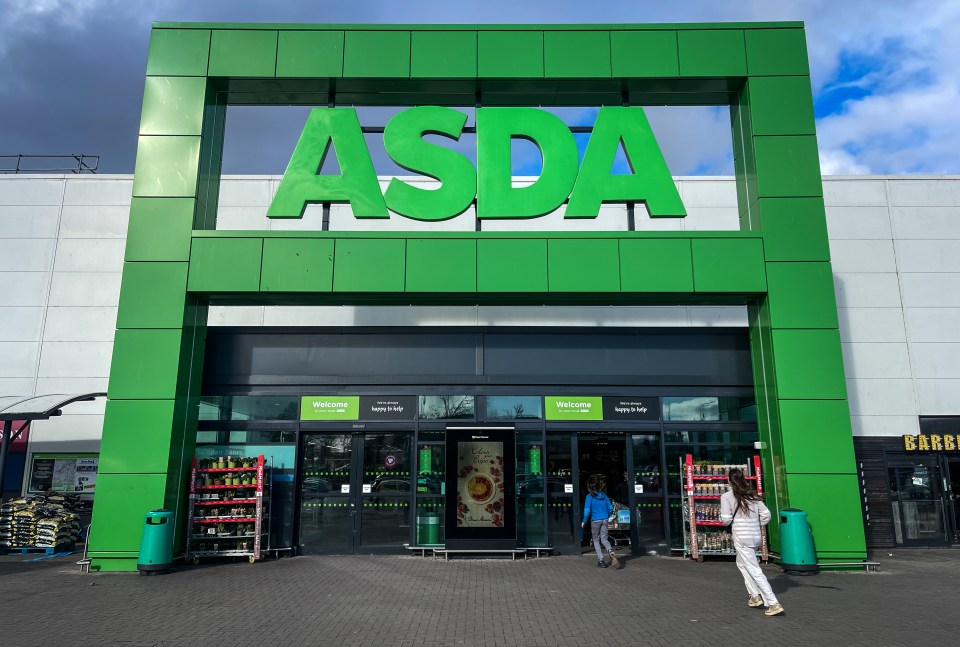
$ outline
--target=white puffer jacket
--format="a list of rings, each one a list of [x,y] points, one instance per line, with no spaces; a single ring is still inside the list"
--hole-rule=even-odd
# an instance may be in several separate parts
[[[727,525],[732,524],[732,533],[736,542],[743,546],[752,547],[760,546],[762,542],[761,525],[767,525],[771,518],[771,513],[762,501],[749,502],[748,511],[738,510],[735,496],[732,491],[727,491],[721,497],[720,520]]]

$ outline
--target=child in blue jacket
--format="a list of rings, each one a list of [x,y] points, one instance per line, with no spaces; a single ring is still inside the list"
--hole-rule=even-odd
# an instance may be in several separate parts
[[[588,521],[590,524],[593,544],[598,558],[598,567],[607,568],[601,549],[601,543],[608,552],[611,558],[611,563],[615,568],[619,568],[619,561],[608,539],[608,519],[613,510],[613,506],[609,499],[604,492],[605,486],[604,481],[592,476],[588,483],[589,493],[586,497],[581,527],[584,528]]]

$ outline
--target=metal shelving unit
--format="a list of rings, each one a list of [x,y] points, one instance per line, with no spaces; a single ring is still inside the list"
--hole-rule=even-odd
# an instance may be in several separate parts
[[[719,506],[722,493],[726,491],[726,472],[730,465],[706,464],[693,461],[693,454],[686,454],[681,463],[681,477],[683,493],[684,557],[689,557],[702,562],[705,555],[736,556],[731,537],[725,526],[719,519]],[[753,472],[751,476],[749,465],[737,465],[744,471],[746,480],[755,482],[758,494],[763,495],[763,483],[760,457],[755,455],[752,460]],[[759,552],[764,561],[768,561],[768,552],[766,528],[762,529],[762,545]],[[701,528],[708,541],[707,547],[701,545]],[[724,528],[724,530],[711,532],[710,528]]]
[[[192,459],[188,503],[186,559],[196,565],[202,557],[247,557],[251,564],[260,559],[269,549],[269,471],[263,455],[258,455],[253,466],[199,468],[197,458]],[[233,480],[251,474],[253,482],[244,484],[207,484],[211,480]],[[237,533],[238,524],[253,525],[252,532]],[[226,515],[227,508],[234,510]]]

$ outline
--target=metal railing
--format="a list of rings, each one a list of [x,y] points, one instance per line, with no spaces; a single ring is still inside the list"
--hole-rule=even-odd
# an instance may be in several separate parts
[[[100,155],[75,154],[69,155],[44,155],[14,154],[12,155],[0,155],[0,174],[53,173],[72,173],[77,174],[88,173],[95,174],[98,169]]]

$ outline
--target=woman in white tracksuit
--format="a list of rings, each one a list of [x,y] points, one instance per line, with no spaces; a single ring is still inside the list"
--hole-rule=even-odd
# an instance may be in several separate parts
[[[784,612],[759,565],[756,554],[757,547],[762,544],[761,525],[765,525],[771,520],[771,514],[759,495],[747,482],[741,469],[733,468],[729,471],[728,478],[731,489],[721,496],[720,520],[727,525],[732,524],[733,543],[737,554],[736,563],[743,576],[749,596],[748,606],[753,607],[766,606],[765,615],[774,616]]]

